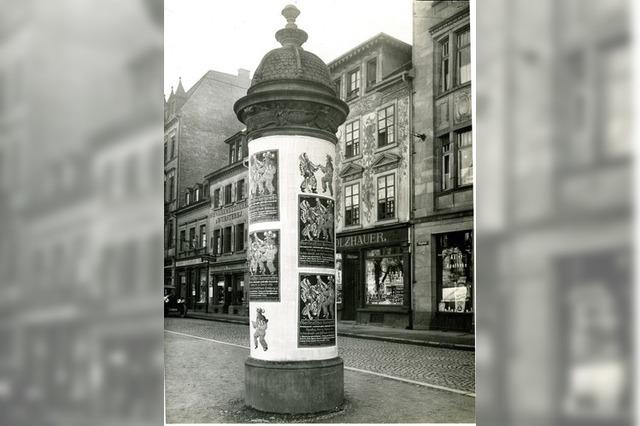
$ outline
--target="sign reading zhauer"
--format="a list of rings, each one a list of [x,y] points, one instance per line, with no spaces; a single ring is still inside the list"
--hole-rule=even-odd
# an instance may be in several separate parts
[[[337,250],[363,247],[366,246],[379,244],[400,243],[408,241],[408,235],[406,227],[405,228],[397,229],[373,232],[346,236],[338,236],[336,240],[336,248]]]

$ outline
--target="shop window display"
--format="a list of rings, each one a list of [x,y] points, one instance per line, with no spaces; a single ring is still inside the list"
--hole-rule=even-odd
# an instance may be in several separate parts
[[[402,305],[404,298],[404,272],[403,257],[400,247],[385,248],[370,250],[366,251],[366,303],[372,305]]]
[[[224,278],[218,278],[217,285],[217,297],[216,304],[222,304],[224,303],[225,283]]]
[[[202,270],[200,274],[200,288],[199,299],[199,303],[206,303],[207,289],[207,280],[206,271]]]
[[[472,230],[441,235],[437,239],[437,256],[440,296],[438,311],[456,313],[473,313],[473,243]]]

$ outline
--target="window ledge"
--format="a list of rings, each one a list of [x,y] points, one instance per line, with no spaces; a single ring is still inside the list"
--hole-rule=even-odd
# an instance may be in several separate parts
[[[345,100],[347,102],[353,101],[359,97],[359,93],[353,93],[355,94],[348,95]]]
[[[399,220],[396,216],[396,218],[386,219],[378,220],[374,223],[377,225],[384,225],[388,224],[397,223],[399,222]]]
[[[343,162],[343,163],[347,163],[353,161],[359,160],[363,158],[363,157],[362,153],[359,154],[354,156],[348,157],[344,157]]]
[[[347,225],[343,226],[342,231],[348,231],[362,229],[362,224],[357,224],[359,225]]]
[[[396,142],[381,147],[377,147],[374,152],[377,153],[393,149],[398,147],[398,143]]]

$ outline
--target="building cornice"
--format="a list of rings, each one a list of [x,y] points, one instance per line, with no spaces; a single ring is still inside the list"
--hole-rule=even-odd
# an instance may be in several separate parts
[[[448,27],[452,26],[464,20],[469,18],[470,13],[468,8],[466,8],[444,20],[436,24],[429,28],[429,34],[433,35]]]

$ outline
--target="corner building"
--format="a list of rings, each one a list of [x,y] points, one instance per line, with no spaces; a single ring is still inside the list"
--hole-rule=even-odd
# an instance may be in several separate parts
[[[415,200],[413,214],[414,234],[413,245],[415,278],[413,296],[414,300],[413,327],[417,329],[437,329],[473,332],[475,297],[473,277],[473,154],[471,96],[471,35],[468,2],[443,1],[439,2],[414,1],[414,32],[413,67],[415,72],[414,87],[414,128],[416,133],[425,135],[424,143],[416,143],[413,167]]]
[[[410,325],[411,297],[410,215],[411,193],[411,125],[412,95],[411,46],[381,32],[328,64],[337,93],[348,104],[350,112],[345,123],[339,127],[337,136],[335,176],[336,182],[336,232],[338,304],[339,319],[403,328]]]

